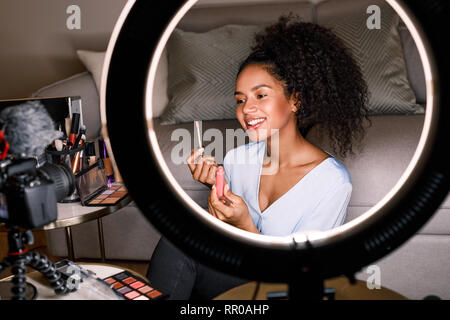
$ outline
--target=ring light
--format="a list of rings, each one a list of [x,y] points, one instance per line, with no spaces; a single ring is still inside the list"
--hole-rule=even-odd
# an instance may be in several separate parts
[[[249,233],[228,225],[212,217],[186,194],[167,167],[158,144],[152,121],[152,90],[159,59],[169,37],[177,24],[196,1],[162,1],[130,0],[125,6],[113,32],[107,51],[102,77],[101,97],[102,129],[109,148],[131,195],[145,216],[163,235],[189,255],[211,267],[243,278],[267,281],[294,283],[303,279],[303,275],[312,271],[317,279],[324,279],[344,274],[350,277],[363,267],[387,255],[406,241],[426,223],[447,195],[449,188],[449,165],[443,156],[449,131],[448,91],[447,56],[443,54],[446,41],[442,32],[446,18],[444,14],[445,1],[429,3],[424,2],[387,0],[407,26],[418,48],[425,75],[427,101],[424,125],[418,146],[409,165],[396,185],[378,204],[356,219],[330,231],[303,233],[282,237],[273,237]],[[139,151],[140,157],[131,160],[126,151],[130,144]],[[141,181],[146,181],[151,189],[141,189]]]

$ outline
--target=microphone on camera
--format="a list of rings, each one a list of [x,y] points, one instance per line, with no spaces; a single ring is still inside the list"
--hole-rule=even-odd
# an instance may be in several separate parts
[[[16,157],[38,157],[44,153],[46,147],[56,139],[61,137],[62,132],[55,130],[55,126],[53,121],[43,105],[38,101],[28,101],[21,104],[9,107],[0,112],[0,120],[4,125],[5,140],[9,143],[9,153]]]

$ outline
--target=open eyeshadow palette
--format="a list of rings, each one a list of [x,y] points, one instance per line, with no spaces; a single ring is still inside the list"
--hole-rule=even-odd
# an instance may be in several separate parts
[[[124,198],[128,195],[128,191],[124,185],[120,183],[113,183],[108,185],[104,169],[100,166],[100,161],[97,161],[94,165],[82,171],[76,175],[76,186],[81,202],[83,206],[113,206],[120,202]]]
[[[110,285],[112,289],[121,295],[126,299],[133,300],[157,300],[166,298],[168,295],[161,292],[155,289],[147,282],[126,271],[122,272],[104,279],[102,280]]]
[[[93,197],[84,204],[86,206],[103,206],[114,205],[127,196],[128,192],[125,186],[120,183],[112,183],[110,187],[102,191],[97,195]]]

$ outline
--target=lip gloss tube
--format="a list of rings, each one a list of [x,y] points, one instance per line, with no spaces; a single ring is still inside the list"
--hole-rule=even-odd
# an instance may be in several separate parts
[[[223,166],[219,166],[216,172],[216,193],[219,198],[223,196],[224,192],[224,171]]]

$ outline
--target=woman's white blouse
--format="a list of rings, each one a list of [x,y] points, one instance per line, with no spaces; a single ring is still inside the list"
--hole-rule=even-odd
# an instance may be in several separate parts
[[[331,155],[320,163],[310,171],[290,189],[261,213],[258,198],[261,172],[266,148],[266,141],[252,142],[229,151],[224,158],[225,177],[232,192],[241,197],[245,201],[257,229],[263,234],[273,236],[285,236],[299,231],[314,230],[324,231],[343,224],[352,192],[352,186],[349,174],[343,164]]]

